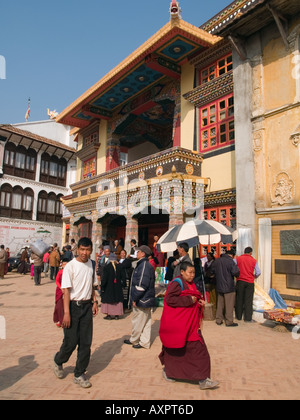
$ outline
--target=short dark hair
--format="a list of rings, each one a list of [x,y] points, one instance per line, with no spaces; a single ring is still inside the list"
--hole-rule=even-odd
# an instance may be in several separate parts
[[[180,264],[180,271],[183,270],[181,271],[185,271],[190,267],[194,267],[194,266],[191,262],[187,261],[186,261]]]
[[[135,239],[131,239],[131,241],[134,245],[135,244],[137,243]]]
[[[189,250],[189,245],[185,242],[183,242],[179,244],[178,247],[183,248],[185,252],[188,252]]]
[[[245,254],[249,254],[253,252],[253,249],[250,247],[246,247],[244,251]]]
[[[235,251],[232,249],[228,250],[227,249],[226,254],[228,254],[234,256],[235,256]]]
[[[93,247],[93,245],[91,239],[86,237],[83,237],[79,239],[78,244],[78,248],[80,248],[80,246],[87,247],[91,246],[92,249]]]

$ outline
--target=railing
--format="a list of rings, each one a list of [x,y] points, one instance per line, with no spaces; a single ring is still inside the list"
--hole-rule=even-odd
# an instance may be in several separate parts
[[[80,194],[91,193],[111,188],[113,182],[115,187],[121,187],[126,185],[133,180],[145,181],[154,178],[160,178],[172,173],[183,174],[193,177],[201,177],[201,167],[203,159],[201,154],[179,147],[175,147],[143,158],[85,180],[76,183],[71,186],[73,193],[72,197],[75,198],[80,190]]]

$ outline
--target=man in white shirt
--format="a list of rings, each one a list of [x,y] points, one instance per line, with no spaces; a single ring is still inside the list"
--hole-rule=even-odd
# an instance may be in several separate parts
[[[93,315],[98,315],[98,303],[95,299],[95,290],[98,286],[94,263],[89,259],[92,252],[92,241],[88,238],[81,238],[78,243],[77,253],[77,257],[70,261],[64,268],[61,287],[64,294],[64,316],[62,325],[64,329],[64,339],[60,351],[54,356],[54,373],[59,379],[63,379],[63,370],[62,365],[67,362],[78,344],[78,350],[77,361],[74,373],[74,382],[85,388],[91,387],[91,383],[85,378],[85,372],[88,366],[90,359],[91,348],[93,329]]]

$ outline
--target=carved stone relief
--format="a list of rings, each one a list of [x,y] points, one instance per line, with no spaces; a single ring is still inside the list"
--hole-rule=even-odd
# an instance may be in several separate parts
[[[272,205],[278,205],[282,206],[288,204],[292,202],[295,196],[295,185],[293,181],[290,177],[286,172],[280,172],[276,177],[272,185],[271,192],[271,197]]]
[[[300,124],[292,135],[291,133],[290,139],[292,143],[295,147],[299,147],[298,146],[300,142]]]

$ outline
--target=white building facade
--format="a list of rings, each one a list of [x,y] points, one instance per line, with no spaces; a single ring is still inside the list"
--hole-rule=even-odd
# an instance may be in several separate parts
[[[68,238],[67,225],[62,223],[62,216],[66,214],[61,201],[62,197],[68,195],[70,191],[69,186],[75,181],[76,171],[76,144],[70,133],[70,127],[58,125],[54,120],[12,125],[0,125],[0,243],[9,248],[12,255],[16,255],[21,248],[40,239],[49,244],[56,242],[60,247]]]

